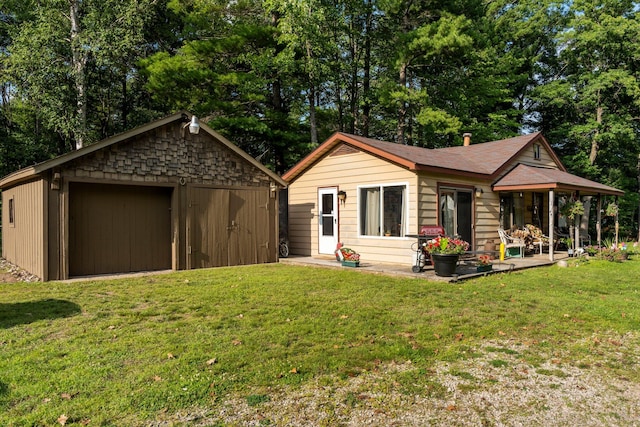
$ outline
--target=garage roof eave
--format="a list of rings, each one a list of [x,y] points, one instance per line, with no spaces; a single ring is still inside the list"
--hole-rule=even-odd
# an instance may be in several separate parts
[[[112,144],[131,138],[156,128],[178,120],[183,120],[186,114],[185,112],[179,112],[174,114],[141,126],[76,150],[64,154],[55,158],[17,171],[5,177],[0,180],[0,189],[28,180],[46,171],[78,158],[94,152]]]
[[[275,183],[283,188],[287,188],[287,182],[277,174],[269,169],[261,163],[220,134],[205,124],[201,123],[201,130],[204,130],[213,137],[225,145],[237,154],[269,176]]]
[[[128,131],[100,141],[77,150],[72,151],[55,158],[14,172],[0,179],[0,189],[15,185],[22,182],[32,179],[49,170],[81,157],[102,149],[110,145],[132,138],[150,131],[154,129],[177,121],[186,121],[192,115],[186,111],[181,111],[174,114],[146,124]],[[288,184],[281,177],[256,160],[227,139],[222,136],[205,124],[201,123],[201,128],[211,136],[226,146],[237,154],[269,176],[276,184],[284,188]]]

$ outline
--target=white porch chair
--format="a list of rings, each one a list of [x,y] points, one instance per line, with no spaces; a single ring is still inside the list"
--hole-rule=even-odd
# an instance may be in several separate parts
[[[507,256],[510,248],[518,248],[518,255],[514,255],[513,257],[518,257],[523,258],[525,251],[525,243],[523,239],[513,237],[507,234],[504,229],[499,228],[498,232],[501,242],[505,247],[505,256]]]

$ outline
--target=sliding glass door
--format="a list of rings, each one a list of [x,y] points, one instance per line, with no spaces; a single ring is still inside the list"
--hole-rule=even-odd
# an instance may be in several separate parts
[[[471,243],[473,238],[472,224],[473,214],[473,210],[472,197],[473,193],[471,189],[445,188],[441,188],[439,197],[440,203],[440,224],[445,228],[445,233],[449,236],[454,236],[458,235],[466,241]]]

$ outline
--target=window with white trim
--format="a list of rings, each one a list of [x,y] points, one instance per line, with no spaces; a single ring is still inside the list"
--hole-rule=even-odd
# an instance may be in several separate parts
[[[389,236],[400,237],[404,236],[406,227],[407,197],[407,185],[403,184],[401,185],[395,184],[393,185],[381,185],[362,187],[359,188],[359,227],[360,235],[365,236]]]
[[[536,160],[540,160],[541,158],[541,148],[540,144],[535,144],[533,145],[533,149],[534,159]]]

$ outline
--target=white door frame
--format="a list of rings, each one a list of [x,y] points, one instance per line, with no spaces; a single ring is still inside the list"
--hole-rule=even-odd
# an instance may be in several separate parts
[[[330,187],[326,188],[318,188],[318,254],[334,254],[338,241],[338,201],[337,197],[338,187]]]

